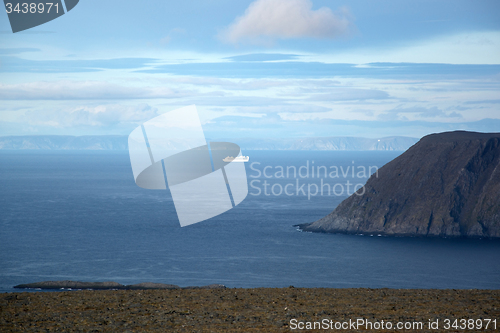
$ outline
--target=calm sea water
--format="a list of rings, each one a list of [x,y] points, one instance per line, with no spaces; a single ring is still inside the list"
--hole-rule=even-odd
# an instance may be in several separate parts
[[[16,291],[11,287],[17,284],[48,280],[112,281],[127,284],[146,282],[170,283],[186,286],[220,283],[230,287],[285,287],[291,285],[298,287],[479,288],[500,289],[500,242],[487,240],[399,238],[307,233],[297,231],[292,225],[317,220],[332,211],[347,195],[346,183],[356,184],[365,182],[360,167],[381,166],[399,154],[394,152],[321,152],[245,151],[251,161],[246,164],[249,182],[254,181],[247,199],[235,208],[209,220],[183,228],[179,226],[173,203],[168,191],[143,190],[135,185],[127,152],[4,152],[0,152],[0,292]],[[329,173],[337,167],[339,171],[339,178],[326,177],[322,182],[334,187],[338,195],[328,194],[325,186],[323,195],[308,196],[308,183],[311,195],[322,179],[312,178],[312,166],[327,166]],[[292,170],[304,166],[300,174],[304,175],[308,164],[309,178],[294,177]],[[280,178],[278,166],[289,167],[289,178]],[[289,183],[288,194],[277,195]],[[304,193],[296,188],[297,180],[303,186]],[[354,165],[356,173],[353,178],[352,169],[346,170]],[[264,182],[268,183],[266,196]]]

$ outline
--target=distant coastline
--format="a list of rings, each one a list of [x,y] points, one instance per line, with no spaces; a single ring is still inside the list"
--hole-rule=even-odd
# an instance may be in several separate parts
[[[396,136],[377,138],[347,137],[316,137],[294,138],[216,138],[207,138],[208,141],[227,141],[236,143],[244,150],[292,150],[315,151],[405,151],[417,142],[418,138]],[[128,137],[119,135],[96,135],[80,136],[58,135],[32,135],[28,136],[0,136],[0,150],[128,150]],[[177,147],[175,142],[170,143],[173,150],[184,148]]]

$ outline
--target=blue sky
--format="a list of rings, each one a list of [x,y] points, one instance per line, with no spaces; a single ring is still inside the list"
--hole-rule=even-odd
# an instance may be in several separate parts
[[[207,138],[260,137],[351,136],[377,137],[398,135],[418,137],[431,133],[451,130],[500,131],[500,1],[326,1],[312,0],[202,1],[104,1],[82,0],[72,11],[51,22],[13,35],[5,12],[0,18],[0,135],[55,134],[85,135],[98,134],[127,134],[139,124],[159,114],[187,105],[197,104]]]

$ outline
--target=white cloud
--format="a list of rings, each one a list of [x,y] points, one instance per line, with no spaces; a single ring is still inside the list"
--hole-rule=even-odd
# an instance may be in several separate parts
[[[352,21],[349,12],[346,8],[342,8],[335,13],[329,8],[325,7],[315,10],[312,9],[312,2],[309,0],[256,0],[247,8],[243,16],[238,17],[220,36],[225,42],[236,43],[247,40],[255,43],[272,41],[277,38],[285,39],[310,37],[315,38],[335,38],[348,34],[352,26]]]
[[[500,31],[472,31],[449,35],[443,35],[421,40],[409,40],[406,44],[392,47],[380,47],[362,48],[354,49],[329,55],[320,55],[310,60],[312,61],[321,61],[333,63],[350,63],[363,64],[381,62],[389,62],[398,63],[402,62],[415,63],[435,63],[458,64],[500,64]]]
[[[7,100],[67,100],[90,99],[105,99],[109,100],[116,99],[135,99],[158,98],[176,98],[183,97],[189,94],[187,91],[183,92],[164,87],[141,87],[125,86],[99,81],[40,81],[20,84],[0,84],[0,99]]]
[[[210,86],[223,88],[229,90],[258,90],[291,85],[290,84],[289,80],[281,80],[259,79],[241,80],[243,79],[229,79],[210,77],[171,77],[173,78],[162,79],[161,81],[170,83],[187,84],[197,86],[209,87]]]
[[[131,105],[121,105],[116,104],[112,105],[84,106],[52,110],[30,110],[26,112],[22,120],[26,123],[37,126],[38,125],[56,127],[74,127],[83,126],[104,127],[122,124],[137,124],[154,117],[158,115],[158,109],[147,104]]]
[[[278,105],[257,107],[247,106],[242,106],[235,109],[240,113],[246,113],[269,114],[300,113],[320,113],[327,112],[331,110],[331,108],[310,104],[284,104],[282,105]]]
[[[389,99],[391,98],[387,92],[381,90],[371,89],[340,88],[338,88],[328,93],[317,94],[311,95],[310,100],[319,101],[349,101],[354,100]]]
[[[407,107],[402,107],[400,106],[390,110],[386,113],[379,114],[378,119],[383,120],[408,120],[408,117],[402,115],[407,114],[413,115],[417,118],[462,118],[462,115],[456,112],[447,113],[435,106],[426,108],[426,107],[417,106]]]

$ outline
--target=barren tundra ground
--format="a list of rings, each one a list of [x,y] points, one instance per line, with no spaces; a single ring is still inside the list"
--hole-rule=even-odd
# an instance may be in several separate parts
[[[311,331],[292,329],[290,320],[296,319],[303,322],[320,321],[324,319],[340,322],[361,318],[374,322],[425,322],[439,320],[440,329],[431,331],[427,327],[417,332],[470,332],[479,330],[444,329],[445,319],[497,319],[497,331],[500,323],[500,290],[371,289],[290,288],[143,290],[133,290],[38,292],[4,293],[0,295],[0,332],[286,332]],[[415,330],[394,330],[376,330],[390,332],[410,332]],[[347,329],[342,332],[354,332],[358,330]],[[490,324],[488,331],[495,331]]]

